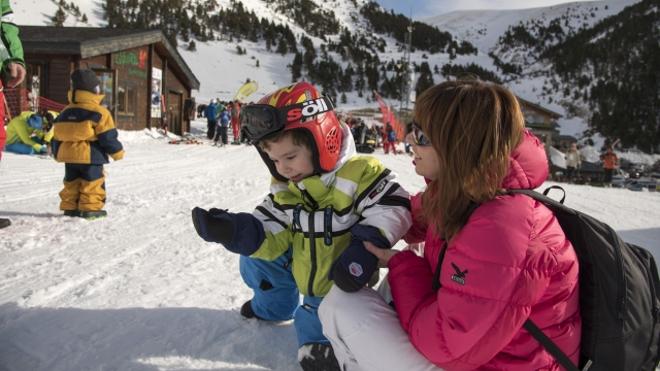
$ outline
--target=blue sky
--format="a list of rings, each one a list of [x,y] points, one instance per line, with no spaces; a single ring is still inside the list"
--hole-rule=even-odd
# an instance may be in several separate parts
[[[402,13],[409,17],[412,6],[412,17],[416,19],[425,18],[457,10],[492,9],[517,9],[549,6],[569,2],[565,0],[402,0],[375,0],[386,9],[394,9],[396,13]]]

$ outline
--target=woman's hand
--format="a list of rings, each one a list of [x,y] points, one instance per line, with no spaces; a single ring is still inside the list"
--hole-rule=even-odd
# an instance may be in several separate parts
[[[367,250],[378,258],[379,262],[379,266],[383,267],[387,267],[387,265],[392,256],[400,252],[398,250],[390,249],[382,249],[365,240],[364,245]]]

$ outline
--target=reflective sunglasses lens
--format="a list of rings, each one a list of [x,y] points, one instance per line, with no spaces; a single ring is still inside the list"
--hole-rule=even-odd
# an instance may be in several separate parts
[[[416,144],[420,146],[427,146],[431,144],[429,138],[424,134],[419,126],[415,125],[413,125],[413,136],[415,143]]]

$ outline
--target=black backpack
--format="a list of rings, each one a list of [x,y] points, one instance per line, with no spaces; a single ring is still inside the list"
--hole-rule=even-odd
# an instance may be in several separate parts
[[[586,370],[649,371],[654,370],[660,361],[660,282],[655,261],[650,252],[638,246],[624,242],[611,227],[595,218],[563,205],[565,196],[558,202],[545,196],[552,189],[563,189],[556,185],[545,190],[543,195],[531,190],[508,190],[508,194],[524,194],[542,203],[554,213],[566,236],[571,242],[576,252],[579,262],[580,308],[582,321],[581,354],[578,368],[529,318],[523,325],[566,370],[573,371]],[[433,283],[434,289],[438,290],[440,270],[447,244],[441,252]],[[472,211],[479,207],[475,205]]]
[[[554,213],[566,236],[572,243],[579,260],[580,309],[582,320],[581,352],[579,368],[572,364],[567,356],[531,321],[527,320],[524,326],[566,370],[628,370],[633,371],[654,370],[660,360],[660,283],[657,266],[651,253],[641,247],[624,242],[613,229],[606,224],[588,215],[563,205],[566,194],[561,187],[554,186],[545,190],[543,195],[531,190],[509,190],[509,194],[524,194],[542,203]],[[545,196],[552,188],[560,189],[565,195],[559,202]]]

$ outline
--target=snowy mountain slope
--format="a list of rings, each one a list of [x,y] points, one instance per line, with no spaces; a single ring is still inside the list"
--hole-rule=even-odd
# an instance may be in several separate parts
[[[432,70],[445,64],[462,65],[474,63],[490,71],[499,71],[494,61],[489,54],[496,45],[498,39],[509,26],[528,22],[545,23],[568,14],[569,22],[563,26],[573,29],[594,23],[639,0],[606,0],[604,1],[570,3],[544,8],[503,11],[460,11],[426,19],[425,21],[451,33],[460,40],[466,40],[476,45],[478,49],[477,55],[458,55],[453,60],[448,53],[430,53],[417,49],[410,58],[417,65],[427,61]],[[289,66],[295,57],[291,52],[283,56],[266,50],[264,42],[252,42],[234,39],[230,41],[225,35],[215,35],[222,40],[196,43],[197,51],[191,52],[185,49],[186,43],[179,42],[179,50],[201,82],[200,91],[195,94],[198,103],[206,103],[210,98],[231,99],[246,77],[259,82],[259,90],[251,97],[252,101],[292,81]],[[518,96],[546,107],[563,115],[559,122],[561,133],[579,137],[587,127],[584,117],[572,117],[564,107],[565,102],[559,93],[548,96],[544,94],[544,88],[553,77],[539,75],[536,71],[545,71],[549,67],[542,64],[533,64],[526,67],[522,77],[505,82]],[[381,63],[393,62],[398,65],[403,55],[402,46],[391,36],[374,33],[358,10],[369,0],[313,0],[321,9],[332,10],[341,27],[345,27],[355,35],[362,35],[371,40],[383,39],[386,43],[384,51],[377,53]],[[303,35],[311,38],[319,54],[323,40],[305,33],[303,25],[297,24],[291,17],[276,10],[277,4],[272,1],[256,0],[241,0],[245,8],[261,17],[289,27],[299,40]],[[46,24],[57,8],[54,1],[27,0],[14,3],[18,24]],[[76,5],[87,15],[90,25],[101,26],[105,24],[103,17],[102,0],[76,0]],[[341,110],[363,107],[378,107],[366,94],[360,98],[355,91],[346,93],[347,102],[339,105]],[[505,62],[522,58],[525,50],[502,51],[500,56]],[[329,56],[345,68],[349,62],[334,52],[328,52]],[[446,79],[440,73],[434,73],[433,78],[436,83]],[[217,0],[219,7],[228,7],[231,0]],[[68,16],[65,25],[81,25]],[[240,56],[237,52],[238,46],[246,50],[246,54]],[[327,40],[337,40],[339,35],[328,35]],[[391,104],[398,107],[398,101],[386,99]],[[392,72],[384,72],[391,76]]]
[[[50,25],[51,19],[55,14],[58,8],[57,2],[51,0],[22,0],[10,2],[15,15],[15,22],[20,25]],[[66,3],[73,3],[80,8],[81,15],[86,14],[88,21],[86,24],[75,18],[72,14],[68,13],[64,25],[70,27],[76,26],[79,27],[102,27],[107,23],[103,21],[102,0],[75,0]]]
[[[269,370],[288,371],[297,369],[295,331],[290,322],[270,324],[241,319],[238,308],[252,295],[242,282],[238,270],[238,257],[218,245],[206,243],[195,234],[189,211],[195,206],[228,208],[232,211],[251,211],[267,193],[269,177],[265,166],[254,149],[246,146],[170,145],[163,139],[154,139],[142,132],[120,131],[120,138],[128,151],[125,159],[107,166],[108,217],[94,222],[60,216],[58,193],[62,186],[63,166],[51,160],[5,153],[0,164],[0,217],[11,217],[13,225],[0,232],[0,369],[10,371],[135,370],[143,371],[206,370]],[[562,184],[567,191],[566,203],[609,223],[628,240],[651,249],[660,258],[660,192],[653,193]],[[400,183],[413,193],[421,190],[425,183],[414,172],[409,156],[386,156],[379,150],[374,154],[399,175]],[[194,132],[200,135],[206,123],[198,121],[194,123]]]
[[[537,8],[504,10],[480,10],[458,11],[422,19],[426,23],[437,26],[440,30],[446,30],[462,39],[468,40],[484,52],[490,51],[496,44],[498,40],[510,26],[531,21],[539,20],[547,22],[568,14],[571,18],[569,26],[574,29],[584,26],[592,26],[605,17],[618,13],[625,7],[635,3],[640,0],[605,0],[601,1],[575,2]]]
[[[572,34],[583,28],[588,28],[605,18],[619,12],[627,6],[637,3],[639,0],[612,0],[602,1],[569,3],[541,8],[499,11],[492,10],[472,11],[459,11],[425,19],[429,23],[454,33],[460,37],[468,39],[484,53],[492,53],[504,63],[513,63],[523,68],[520,76],[508,76],[507,85],[519,96],[542,105],[563,115],[558,121],[561,134],[572,135],[579,138],[588,127],[586,123],[587,115],[573,116],[565,107],[575,103],[570,99],[566,99],[560,93],[550,94],[543,93],[551,81],[559,80],[550,70],[548,63],[535,61],[538,56],[531,48],[524,46],[513,47],[499,43],[500,39],[510,27],[522,25],[534,38],[539,36],[534,34],[535,27],[547,27],[552,23],[560,27],[566,35]],[[559,39],[551,39],[550,43],[558,43]],[[550,46],[544,43],[544,47]]]

